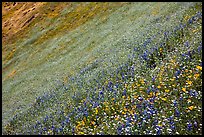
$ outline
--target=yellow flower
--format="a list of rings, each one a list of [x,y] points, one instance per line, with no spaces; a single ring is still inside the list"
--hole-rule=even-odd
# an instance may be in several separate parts
[[[145,83],[143,79],[142,78],[141,82],[143,85]]]
[[[125,84],[125,88],[127,88],[127,86],[129,85]]]
[[[82,126],[86,125],[85,124],[85,123],[82,119]]]
[[[193,106],[187,107],[190,109],[191,110],[195,107]]]
[[[53,132],[50,128],[48,131],[48,134],[54,133]]]
[[[140,85],[138,82],[137,84],[138,88]]]
[[[168,99],[166,98],[160,98],[164,101],[166,101]]]
[[[193,76],[189,75],[188,78],[191,78]]]
[[[130,96],[126,97],[129,99],[127,100],[130,100]]]
[[[193,33],[198,31],[198,29],[195,29],[191,31],[193,32]]]
[[[156,87],[160,89],[161,87],[162,86],[158,86]]]
[[[116,117],[115,119],[117,122],[118,118],[118,117]]]
[[[200,66],[196,66],[197,69],[202,70],[202,67]]]
[[[137,99],[139,97],[137,96],[135,94],[134,99]]]
[[[187,68],[185,71],[186,72],[188,72]]]
[[[190,85],[192,84],[192,81],[187,80],[186,82]]]
[[[131,110],[129,110],[130,114],[133,115],[133,111]]]
[[[170,81],[174,81],[176,79],[174,78],[170,78]]]
[[[149,96],[153,96],[153,92],[148,93],[151,95]]]
[[[123,115],[127,113],[123,112],[122,112]]]
[[[191,99],[188,99],[187,102],[190,103],[191,101]]]
[[[169,92],[171,90],[165,89],[165,92]]]
[[[162,48],[158,49],[161,51],[159,52],[162,52]]]
[[[160,123],[157,125],[160,127],[162,127],[162,124]]]
[[[115,110],[113,106],[112,108],[113,112]]]
[[[194,78],[197,79],[200,75],[201,74],[194,74]]]
[[[124,107],[124,111],[127,111],[126,107],[125,109]]]
[[[183,91],[186,92],[186,88],[182,88]]]
[[[95,125],[95,122],[93,121],[90,122],[92,123],[90,124]]]

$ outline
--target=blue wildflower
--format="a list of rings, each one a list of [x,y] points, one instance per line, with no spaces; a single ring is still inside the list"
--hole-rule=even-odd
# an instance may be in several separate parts
[[[194,127],[197,128],[198,126],[198,125],[196,121],[194,121]]]
[[[193,22],[192,18],[191,17],[188,21],[189,24],[192,24]]]
[[[155,77],[156,79],[155,75],[152,79],[153,82],[155,82]]]
[[[134,114],[134,119],[137,120],[137,114]]]
[[[143,99],[140,95],[138,98],[141,102]]]
[[[187,130],[190,130],[188,131],[192,130],[192,123],[189,122],[187,125]]]
[[[150,92],[150,88],[149,88],[146,90],[147,94],[151,93]]]
[[[173,124],[169,127],[173,130],[175,130],[175,126]]]
[[[121,135],[122,129],[123,128],[120,124],[120,126],[118,126],[117,130],[117,134]]]
[[[122,96],[126,96],[126,90],[125,88],[122,94]]]
[[[184,46],[188,47],[189,46],[189,42],[187,40],[184,44]]]
[[[175,108],[177,105],[177,101],[175,100],[173,102]]]
[[[178,109],[176,109],[175,112],[175,116],[178,117],[180,116],[180,113]]]
[[[45,127],[42,129],[45,131],[47,131],[47,128]]]

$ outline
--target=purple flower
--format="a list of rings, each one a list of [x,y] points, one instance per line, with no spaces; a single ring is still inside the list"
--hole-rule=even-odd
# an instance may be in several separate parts
[[[187,126],[187,128],[189,131],[192,130],[192,123],[188,123]]]
[[[199,54],[202,49],[202,46],[199,46],[198,49]]]
[[[175,116],[178,117],[180,116],[180,113],[178,109],[176,109],[175,112]]]
[[[187,47],[189,46],[189,42],[187,41],[183,44]]]
[[[118,134],[121,135],[122,129],[123,128],[120,124],[120,126],[118,126],[117,131]]]
[[[179,70],[177,70],[175,74],[176,77],[180,75],[181,71]]]
[[[122,96],[126,96],[126,90],[125,88],[122,94]]]
[[[175,126],[173,125],[172,125],[169,127],[173,130],[175,130]]]
[[[60,126],[59,131],[62,132],[63,130],[62,126],[61,128]]]
[[[134,114],[134,117],[136,121],[137,119],[137,114]]]
[[[148,88],[146,92],[147,92],[148,95],[150,92],[150,88]]]
[[[194,121],[194,127],[197,128],[198,126],[198,125],[196,121]]]
[[[188,21],[189,24],[192,24],[193,22],[194,21],[190,18]]]
[[[141,102],[143,99],[140,95],[138,98]]]
[[[198,95],[198,93],[196,91],[192,90],[191,89],[189,93],[191,97],[192,95],[194,97]]]
[[[156,79],[155,75],[152,79],[153,82],[155,82],[155,77]]]
[[[175,108],[177,105],[177,101],[175,100],[173,102]]]
[[[160,135],[161,135],[161,130],[160,129],[156,131],[158,132],[155,134]]]
[[[202,14],[199,10],[196,15],[198,18],[202,18]]]
[[[45,131],[47,131],[47,128],[45,127],[42,129]]]
[[[69,122],[69,118],[66,118],[65,122],[68,123]]]

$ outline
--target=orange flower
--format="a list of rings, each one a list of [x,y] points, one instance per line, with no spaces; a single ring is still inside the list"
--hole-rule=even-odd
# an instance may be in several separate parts
[[[202,70],[202,67],[200,66],[196,66],[197,69]]]
[[[196,74],[198,73],[194,74],[194,79],[197,79],[200,75],[201,74]]]
[[[95,125],[95,122],[93,121],[90,122],[92,123],[90,124]]]
[[[191,110],[195,107],[193,106],[187,107],[190,109]]]
[[[186,88],[182,88],[183,91],[186,92]]]
[[[82,119],[82,126],[86,125],[85,124],[85,123]]]

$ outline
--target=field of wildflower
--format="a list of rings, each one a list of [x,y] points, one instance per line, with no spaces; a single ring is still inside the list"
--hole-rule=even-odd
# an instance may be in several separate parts
[[[110,16],[105,19],[98,21],[101,16],[96,16],[93,22],[89,22],[73,31],[73,35],[69,34],[71,38],[65,44],[70,43],[71,47],[66,47],[66,53],[60,52],[60,56],[65,63],[59,61],[53,60],[60,70],[68,72],[61,79],[57,77],[49,89],[44,90],[32,100],[28,101],[27,107],[16,107],[11,110],[12,114],[3,127],[3,134],[38,134],[59,135],[63,134],[76,135],[177,135],[202,135],[202,3],[193,3],[126,3],[119,8],[110,13]],[[60,41],[45,42],[44,45],[48,43],[53,44],[58,44],[63,43],[66,38],[62,37]],[[82,30],[96,23],[94,30]],[[44,69],[50,70],[49,65],[41,62]],[[66,68],[64,64],[66,64],[65,60],[72,63]],[[82,39],[77,43],[77,36]],[[43,70],[38,65],[39,72]],[[94,39],[87,39],[88,35]],[[8,110],[3,116],[9,114]],[[95,34],[101,30],[101,34]],[[49,56],[55,56],[50,53]],[[63,13],[68,11],[63,10]],[[118,15],[123,12],[124,14]]]

